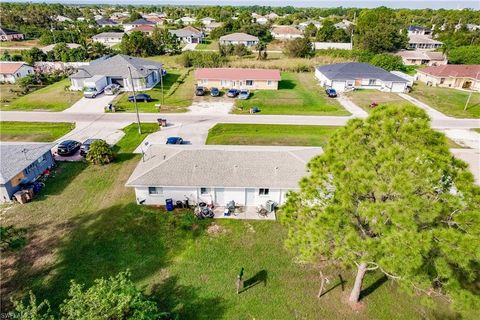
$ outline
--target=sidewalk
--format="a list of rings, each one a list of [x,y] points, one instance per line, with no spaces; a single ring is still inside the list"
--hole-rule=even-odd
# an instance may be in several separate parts
[[[402,93],[398,93],[399,96],[422,109],[426,111],[429,116],[433,119],[452,119],[452,117],[449,117],[445,115],[437,110],[418,100],[406,94]]]
[[[353,117],[364,118],[368,117],[368,113],[357,105],[351,100],[346,96],[342,94],[338,96],[337,100],[347,111],[351,113]]]

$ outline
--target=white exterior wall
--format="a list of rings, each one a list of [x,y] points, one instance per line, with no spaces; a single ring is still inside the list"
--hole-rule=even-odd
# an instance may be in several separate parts
[[[343,80],[332,80],[328,79],[325,75],[317,70],[315,70],[315,76],[319,81],[321,86],[328,88],[333,88],[338,92],[342,92],[348,89],[354,88],[365,89],[376,89],[384,91],[395,92],[404,92],[407,84],[407,80],[404,82],[384,82],[381,80],[377,79],[374,85],[370,85],[369,83],[371,79]]]
[[[28,65],[24,65],[18,69],[15,73],[11,74],[0,74],[0,82],[7,83],[15,83],[17,79],[22,78],[29,74],[33,74],[34,72],[34,68]]]
[[[298,34],[282,33],[272,33],[272,37],[275,39],[280,40],[289,40],[299,38],[303,38],[303,35]]]
[[[101,37],[97,38],[93,37],[93,41],[101,43],[108,46],[112,46],[121,43],[122,39],[123,38],[109,38]]]

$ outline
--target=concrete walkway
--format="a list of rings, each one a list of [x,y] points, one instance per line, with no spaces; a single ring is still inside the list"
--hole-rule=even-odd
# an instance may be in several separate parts
[[[117,95],[108,95],[102,94],[94,98],[87,98],[83,97],[69,108],[63,111],[67,113],[88,113],[103,114],[105,106],[112,102]]]
[[[418,100],[406,94],[402,93],[398,93],[399,96],[413,104],[422,109],[426,111],[429,116],[433,119],[452,119],[452,117],[449,117],[445,115],[437,110]]]
[[[366,118],[368,115],[368,113],[357,105],[350,99],[346,96],[342,94],[340,94],[337,99],[337,100],[342,106],[344,108],[349,112],[351,113],[353,117],[362,118]]]
[[[186,45],[184,45],[186,46],[182,48],[182,51],[192,51],[196,49],[194,48],[196,48],[198,44],[196,43],[190,43]]]

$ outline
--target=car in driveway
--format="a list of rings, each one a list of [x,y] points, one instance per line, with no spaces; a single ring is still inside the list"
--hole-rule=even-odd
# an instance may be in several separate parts
[[[183,139],[180,137],[168,137],[166,143],[167,144],[181,144],[183,143]]]
[[[214,87],[213,86],[210,90],[210,95],[213,97],[218,97],[220,94],[220,90],[218,88]]]
[[[81,143],[80,150],[80,155],[85,157],[87,155],[91,145],[94,142],[99,140],[101,139],[88,139],[84,141],[82,145]]]
[[[104,92],[105,95],[113,95],[117,94],[120,90],[120,85],[114,83],[105,87]]]
[[[81,143],[77,141],[73,140],[65,140],[60,143],[57,147],[57,151],[58,155],[65,156],[70,156],[74,154],[80,149]]]
[[[329,88],[325,90],[326,93],[328,97],[333,98],[337,97],[337,94],[335,89]]]
[[[239,92],[239,90],[232,88],[233,89],[229,89],[227,93],[227,97],[234,98],[238,96]]]
[[[201,86],[198,86],[195,91],[195,95],[198,96],[204,96],[206,92],[205,88]]]
[[[245,100],[249,98],[250,97],[250,93],[249,90],[242,90],[239,92],[238,99]]]
[[[135,98],[137,102],[148,102],[152,101],[152,99],[150,95],[144,93],[140,93],[133,96],[133,95],[128,97],[128,101],[130,102],[134,102]]]

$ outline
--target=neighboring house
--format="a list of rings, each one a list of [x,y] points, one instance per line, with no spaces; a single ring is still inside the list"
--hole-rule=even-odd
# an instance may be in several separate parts
[[[56,21],[61,22],[72,22],[72,19],[69,18],[65,16],[59,15],[58,14],[55,18]]]
[[[70,76],[71,84],[71,90],[83,90],[84,86],[84,81],[96,76],[104,76],[107,80],[107,84],[115,83],[120,85],[126,91],[132,91],[132,82],[131,84],[129,69],[131,70],[135,90],[147,90],[153,88],[160,80],[162,64],[154,61],[119,54],[114,56],[103,59],[99,59],[92,62],[87,66],[79,67],[77,72]]]
[[[24,62],[20,62],[0,61],[0,83],[15,83],[19,79],[24,77],[29,74],[34,74],[34,68]]]
[[[23,33],[13,30],[4,28],[0,28],[0,41],[12,41],[23,40],[25,37]]]
[[[208,24],[203,27],[203,30],[206,34],[210,34],[215,29],[223,26],[223,23],[219,22],[213,22],[209,24]]]
[[[181,29],[169,30],[170,33],[175,35],[184,43],[201,43],[203,39],[203,33],[199,30],[193,27],[189,26],[188,26]]]
[[[280,71],[275,69],[259,69],[237,68],[201,68],[195,70],[195,76],[198,86],[225,88],[249,89],[254,90],[258,89],[277,90],[278,88],[278,82],[281,80]]]
[[[148,21],[144,19],[138,19],[132,22],[126,23],[123,24],[124,28],[124,31],[128,31],[135,28],[146,25],[153,26],[155,26],[155,23]]]
[[[155,25],[160,26],[164,24],[166,20],[164,17],[155,16],[146,15],[148,16],[144,16],[144,19],[150,22],[155,23]]]
[[[408,49],[417,50],[434,50],[438,48],[442,47],[443,43],[439,41],[435,40],[428,36],[418,35],[414,34],[410,34],[412,35],[409,35],[408,45]]]
[[[408,81],[381,68],[365,63],[350,62],[348,63],[343,63],[317,66],[315,72],[315,77],[319,80],[321,85],[327,88],[332,88],[339,92],[341,92],[356,89],[376,89],[388,92],[405,92],[408,82]]]
[[[279,15],[273,12],[270,13],[264,16],[269,20],[273,20],[272,21],[280,17],[279,16]]]
[[[208,25],[214,22],[216,22],[216,19],[210,17],[206,17],[204,18],[203,18],[200,20],[203,25]]]
[[[426,65],[430,66],[443,65],[447,64],[448,61],[446,56],[441,52],[424,51],[414,50],[403,50],[396,53],[396,55],[401,56],[402,60],[405,65]]]
[[[303,32],[291,26],[277,26],[273,28],[272,27],[271,33],[273,38],[279,40],[289,40],[299,38],[303,38]]]
[[[143,25],[130,29],[127,33],[137,32],[141,32],[150,36],[151,35],[152,35],[156,27],[151,25]]]
[[[27,184],[34,181],[48,169],[54,165],[54,160],[51,151],[54,144],[50,143],[10,143],[0,142],[0,202],[10,202],[15,192],[20,190],[23,184]]]
[[[417,70],[417,79],[420,81],[433,86],[467,89],[478,91],[480,91],[480,65],[447,65],[440,66],[433,66],[420,69]]]
[[[194,24],[196,21],[196,19],[191,17],[183,17],[179,19],[174,22],[179,23],[187,26]]]
[[[280,205],[285,202],[288,191],[299,189],[299,181],[308,174],[307,163],[314,157],[322,153],[321,148],[315,147],[219,146],[176,146],[152,145],[146,152],[128,180],[125,186],[134,188],[137,204],[152,205],[165,205],[166,199],[171,199],[175,202],[189,199],[190,203],[204,202],[221,208],[233,200],[238,206],[255,208],[260,205],[265,205],[268,200],[273,201]]]
[[[92,37],[93,41],[102,43],[108,46],[113,46],[117,44],[121,43],[124,33],[122,32],[103,32]]]
[[[110,19],[105,18],[101,18],[97,20],[96,19],[96,24],[100,26],[101,27],[114,26],[118,26],[118,23]]]
[[[252,47],[257,45],[259,41],[259,38],[255,36],[244,33],[233,33],[231,34],[225,35],[220,37],[219,40],[219,44],[225,45],[229,44],[236,45],[240,44],[244,44],[245,46]]]
[[[348,29],[352,24],[353,26],[353,22],[349,21],[350,20],[343,19],[342,21],[335,24],[334,23],[335,28],[340,29],[344,29],[344,30]]]
[[[266,17],[259,15],[255,15],[257,16],[253,16],[255,22],[261,25],[265,25],[265,24],[269,23],[269,19]]]
[[[52,51],[57,44],[52,44],[42,47],[41,49],[44,53],[48,53],[48,52]],[[69,49],[73,49],[81,47],[81,45],[80,44],[72,43],[66,43],[66,45]]]
[[[320,29],[322,27],[322,23],[318,21],[312,20],[308,20],[310,21],[301,22],[298,27],[299,27],[300,30],[304,31],[307,26],[311,24],[312,24],[318,29]]]
[[[328,42],[313,42],[313,46],[315,50],[328,49],[335,49],[352,50],[352,43],[350,42],[346,43]]]
[[[467,24],[465,25],[467,29],[467,30],[472,31],[480,30],[480,25],[476,24]]]
[[[413,35],[432,36],[432,31],[431,29],[419,26],[416,26],[410,25],[407,30],[408,34],[409,35]]]

